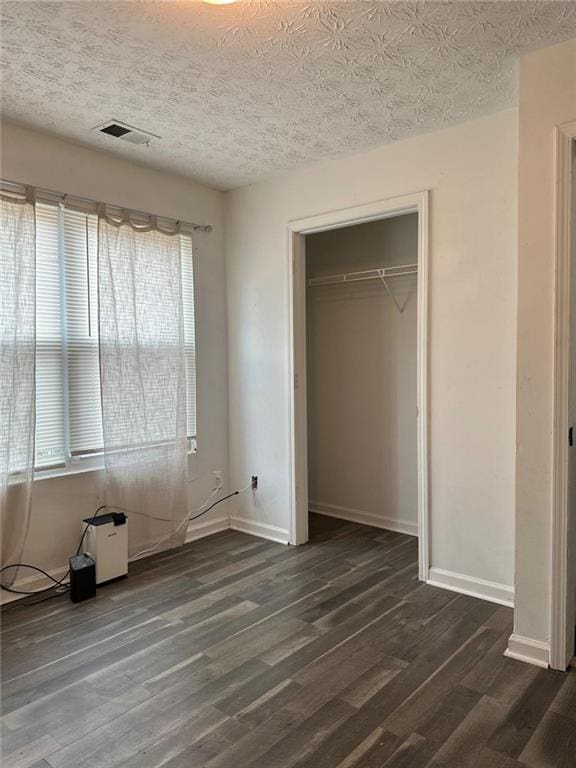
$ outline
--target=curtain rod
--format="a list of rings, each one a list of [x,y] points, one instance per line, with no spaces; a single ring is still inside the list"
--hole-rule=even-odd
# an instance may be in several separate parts
[[[0,179],[0,191],[9,194],[26,198],[32,197],[50,202],[71,203],[70,207],[83,210],[82,206],[84,203],[86,212],[97,213],[102,210],[109,209],[113,211],[120,211],[128,217],[133,216],[154,220],[158,219],[169,222],[175,222],[178,227],[209,233],[214,230],[211,224],[200,224],[178,220],[165,216],[154,214],[109,203],[103,203],[94,199],[81,196],[72,195],[45,188],[41,188],[5,179]]]

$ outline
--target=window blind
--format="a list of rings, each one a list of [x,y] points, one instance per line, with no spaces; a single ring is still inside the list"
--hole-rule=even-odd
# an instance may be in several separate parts
[[[76,458],[101,451],[103,446],[98,343],[98,277],[97,272],[98,220],[96,215],[67,209],[60,205],[36,203],[36,220],[37,280],[36,285],[36,467],[40,469],[65,465]],[[187,433],[190,438],[196,438],[196,381],[193,260],[192,241],[189,235],[180,235],[182,262],[182,287],[184,322],[187,414]]]
[[[100,384],[98,338],[97,216],[64,209],[63,214],[63,236],[65,321],[68,412],[68,445],[70,457],[101,451],[103,446],[102,423],[100,401]]]
[[[36,460],[35,465],[40,468],[65,464],[64,423],[64,350],[62,329],[62,304],[60,262],[61,209],[55,206],[36,204],[36,213]]]
[[[195,332],[194,282],[193,259],[193,251],[191,237],[182,235],[181,240],[182,284],[184,327],[186,377],[187,436],[191,439],[196,438],[197,432],[196,405],[196,365]]]

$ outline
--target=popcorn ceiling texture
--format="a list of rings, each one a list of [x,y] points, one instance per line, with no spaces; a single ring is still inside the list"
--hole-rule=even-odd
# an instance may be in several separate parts
[[[515,59],[521,52],[576,36],[576,2],[517,2],[510,0],[491,2],[271,2],[242,2],[220,7],[187,0],[173,1],[45,2],[4,0],[1,6],[2,113],[5,117],[77,142],[118,153],[129,158],[183,174],[223,190],[239,186],[281,170],[347,154],[512,106],[516,93]],[[149,148],[135,146],[89,130],[112,117],[163,136]]]

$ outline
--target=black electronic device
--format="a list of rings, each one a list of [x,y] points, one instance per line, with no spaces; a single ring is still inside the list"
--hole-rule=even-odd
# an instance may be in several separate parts
[[[94,559],[86,554],[79,554],[69,558],[70,576],[70,597],[73,602],[77,603],[96,596],[96,565]]]

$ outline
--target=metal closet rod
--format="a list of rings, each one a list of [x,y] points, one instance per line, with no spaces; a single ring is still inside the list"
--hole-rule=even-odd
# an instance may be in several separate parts
[[[314,286],[340,284],[370,280],[378,280],[383,281],[389,278],[418,274],[418,264],[409,264],[361,271],[344,273],[335,275],[323,276],[308,279],[308,286]]]
[[[26,198],[32,193],[35,199],[48,202],[70,204],[72,208],[89,213],[97,213],[101,206],[112,211],[121,211],[129,216],[157,219],[168,222],[175,222],[183,228],[197,231],[212,232],[213,228],[211,224],[199,224],[177,220],[171,217],[154,214],[109,203],[102,203],[91,198],[71,195],[46,188],[37,188],[33,186],[5,179],[0,179],[0,192]]]

